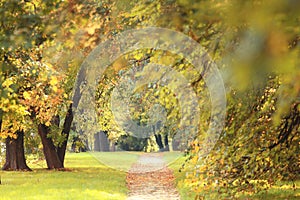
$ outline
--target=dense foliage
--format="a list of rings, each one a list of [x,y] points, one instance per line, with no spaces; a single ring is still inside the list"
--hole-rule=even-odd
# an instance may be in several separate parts
[[[132,134],[121,129],[115,121],[111,107],[111,96],[115,88],[122,90],[122,80],[135,82],[152,63],[168,66],[189,80],[192,87],[199,98],[198,103],[201,111],[198,134],[183,145],[187,152],[190,172],[186,183],[197,192],[199,198],[219,198],[225,196],[234,196],[241,192],[255,192],[266,189],[277,181],[285,179],[294,180],[299,178],[300,170],[299,166],[300,140],[299,128],[300,120],[300,81],[300,43],[300,3],[296,1],[272,0],[268,1],[216,0],[167,0],[120,1],[72,0],[67,1],[51,0],[44,1],[36,0],[17,1],[13,0],[0,2],[0,131],[0,137],[15,139],[24,132],[26,147],[40,146],[43,139],[52,142],[55,151],[65,145],[68,138],[73,117],[71,112],[74,83],[82,61],[98,44],[122,31],[149,26],[165,27],[186,34],[201,44],[216,63],[222,73],[227,93],[227,113],[224,130],[212,151],[204,157],[199,157],[199,153],[205,148],[203,141],[211,117],[209,95],[205,82],[199,73],[183,57],[154,49],[143,49],[128,53],[115,61],[105,72],[99,83],[95,96],[98,118],[97,124],[89,123],[89,116],[75,116],[76,122],[77,130],[84,130],[87,126],[106,131],[108,137],[113,143],[118,142],[123,148],[143,150],[171,149],[171,144],[180,128],[178,121],[182,117],[174,83],[168,88],[157,81],[139,88],[129,97],[132,105],[130,112],[133,120],[142,125],[151,124],[151,116],[165,117],[164,126],[154,128],[149,140],[132,138]],[[152,108],[154,104],[165,109],[163,114]],[[83,137],[92,140],[94,133],[86,133]],[[132,76],[130,68],[142,71]],[[35,139],[40,135],[42,141]],[[153,72],[153,76],[159,75]]]

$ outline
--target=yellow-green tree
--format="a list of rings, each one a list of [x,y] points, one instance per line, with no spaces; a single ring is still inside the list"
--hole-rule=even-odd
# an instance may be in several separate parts
[[[187,19],[193,18],[191,29],[195,38],[206,47],[223,71],[224,78],[228,93],[227,98],[227,115],[225,128],[214,148],[208,156],[198,161],[198,154],[205,145],[201,141],[201,137],[194,142],[191,152],[191,157],[194,168],[188,178],[190,183],[201,198],[224,198],[236,195],[243,191],[254,192],[269,188],[271,184],[283,179],[294,180],[299,178],[299,139],[299,81],[296,81],[299,76],[299,14],[300,6],[298,2],[278,1],[234,1],[202,1],[192,5],[190,1],[178,1],[182,8],[187,10]]]

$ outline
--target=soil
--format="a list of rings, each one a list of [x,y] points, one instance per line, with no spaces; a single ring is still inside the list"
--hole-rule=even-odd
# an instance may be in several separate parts
[[[175,186],[175,178],[172,170],[168,168],[160,153],[146,153],[141,155],[137,162],[133,164],[127,175],[126,181],[129,192],[127,200],[180,200],[179,194]]]

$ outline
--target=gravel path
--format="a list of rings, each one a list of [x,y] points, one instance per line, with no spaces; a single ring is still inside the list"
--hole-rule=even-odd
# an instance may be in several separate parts
[[[159,153],[146,153],[141,155],[138,161],[134,164],[132,166],[127,175],[126,181],[130,192],[129,192],[127,200],[180,200],[180,196],[175,187],[174,182],[175,178],[172,171],[166,165],[162,157]]]

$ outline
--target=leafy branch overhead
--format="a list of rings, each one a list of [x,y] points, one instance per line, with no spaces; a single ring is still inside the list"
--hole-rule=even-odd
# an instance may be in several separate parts
[[[92,149],[96,133],[106,139],[110,145],[129,146],[145,151],[171,151],[174,143],[187,155],[186,162],[182,163],[187,175],[184,183],[194,191],[199,199],[204,198],[217,199],[237,197],[243,193],[255,193],[269,188],[280,180],[299,180],[300,127],[300,69],[300,43],[300,1],[271,0],[267,1],[259,0],[251,1],[229,0],[198,1],[190,0],[136,0],[130,1],[64,0],[0,0],[0,136],[5,142],[7,152],[4,170],[28,170],[24,153],[30,149],[37,149],[43,153],[49,169],[63,169],[65,152],[69,149],[68,144],[69,135],[87,149]],[[128,52],[112,62],[98,79],[96,91],[87,91],[86,86],[89,71],[80,67],[83,61],[99,44],[110,39],[116,39],[122,31],[144,28],[150,26],[167,28],[190,37],[201,45],[212,61],[203,59],[201,71],[196,70],[190,61],[179,54],[154,48],[140,49]],[[211,63],[216,64],[222,76],[226,90],[227,109],[224,128],[213,149],[204,156],[200,153],[206,151],[210,136],[207,130],[222,111],[212,112],[212,100],[208,86],[203,77],[212,71]],[[148,131],[145,138],[134,138],[135,132],[124,126],[135,124]],[[94,108],[93,112],[74,111],[81,102],[92,102],[84,107]],[[116,45],[104,50],[114,55],[120,47]],[[189,46],[182,42],[183,49],[188,52],[192,51]],[[81,88],[75,88],[76,80],[81,84]],[[84,96],[85,92],[93,93],[88,97]],[[177,40],[172,37],[165,41]],[[78,140],[84,139],[86,144]],[[137,38],[132,38],[137,44]],[[195,124],[194,129],[188,129]]]

